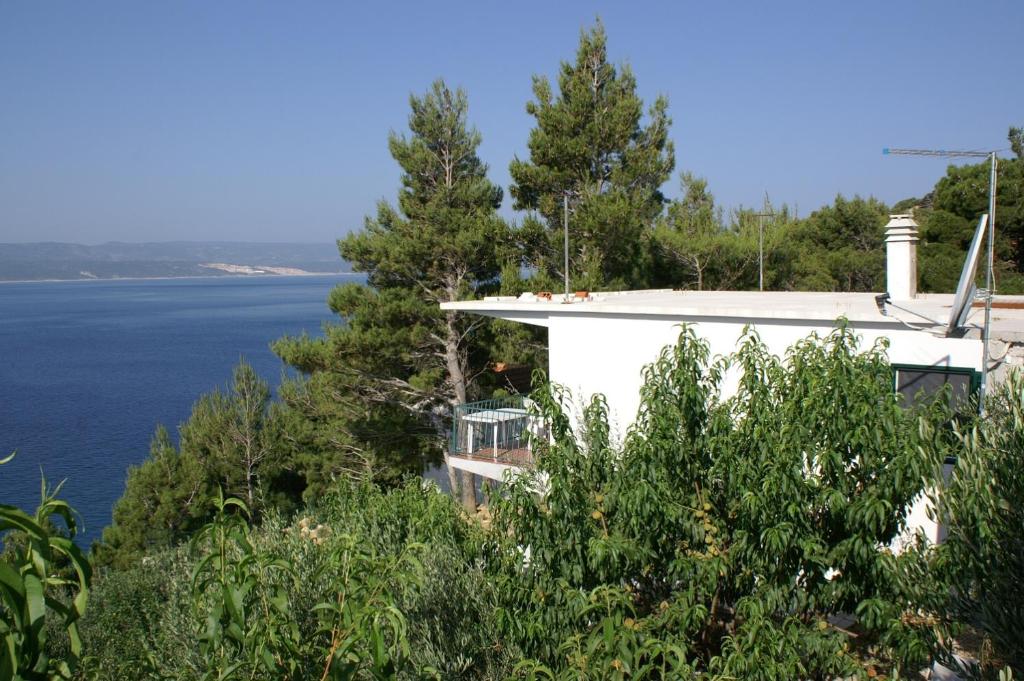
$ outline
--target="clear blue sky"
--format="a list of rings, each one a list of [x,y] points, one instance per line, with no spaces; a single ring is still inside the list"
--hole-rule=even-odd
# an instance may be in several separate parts
[[[832,200],[836,193],[872,195],[889,202],[926,192],[945,169],[943,160],[883,157],[881,147],[1005,148],[1007,126],[1024,124],[1024,1],[902,0],[842,2],[574,2],[562,1],[472,2],[43,2],[0,0],[0,241],[73,241],[205,239],[326,242],[360,226],[379,198],[394,198],[400,172],[385,148],[388,131],[405,129],[410,92],[423,92],[437,76],[468,90],[471,122],[483,133],[482,155],[495,181],[508,188],[508,163],[516,153],[524,158],[532,120],[525,112],[533,74],[556,75],[560,60],[572,59],[580,30],[600,15],[607,27],[611,59],[631,64],[646,103],[660,93],[669,97],[678,167],[704,175],[724,207],[757,204],[765,188],[774,200],[797,204],[802,215]],[[665,188],[677,196],[676,177]]]

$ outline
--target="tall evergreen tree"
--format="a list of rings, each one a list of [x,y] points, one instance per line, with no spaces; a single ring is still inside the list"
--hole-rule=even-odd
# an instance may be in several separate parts
[[[327,372],[337,375],[341,394],[371,408],[358,419],[399,419],[403,414],[414,421],[421,449],[440,449],[445,445],[451,408],[472,398],[489,359],[486,325],[478,319],[440,310],[441,302],[475,298],[497,287],[502,261],[502,247],[510,241],[507,226],[497,213],[503,191],[487,179],[487,167],[476,154],[482,136],[467,124],[467,97],[462,90],[452,91],[439,79],[424,96],[411,96],[410,135],[390,134],[389,150],[403,171],[397,209],[386,201],[379,202],[376,215],[366,219],[364,229],[339,241],[340,254],[358,270],[368,273],[368,285],[342,284],[330,294],[330,306],[346,323],[329,329],[324,340],[286,339],[275,345],[280,356],[313,376]],[[463,477],[463,503],[475,503],[471,476]],[[350,429],[348,434],[372,450],[377,444]]]
[[[664,220],[660,221],[655,233],[655,242],[657,246],[659,282],[677,286],[688,284],[699,290],[704,290],[710,267],[717,261],[724,245],[721,209],[716,208],[714,198],[708,188],[707,180],[684,171],[679,178],[683,194],[681,198],[670,203]]]
[[[277,410],[271,408],[269,387],[243,359],[235,369],[229,392],[217,390],[201,396],[193,406],[189,419],[179,427],[179,447],[175,447],[166,429],[159,425],[152,440],[149,459],[129,469],[124,493],[113,507],[113,523],[103,531],[102,540],[95,548],[100,562],[121,567],[131,565],[149,551],[162,549],[183,541],[212,517],[214,497],[219,489],[225,494],[242,498],[257,516],[270,505],[288,507],[274,492],[278,479],[289,464],[285,451],[278,446],[280,431]]]
[[[563,199],[569,191],[573,212],[569,221],[570,270],[573,286],[590,289],[611,286],[637,287],[646,284],[650,270],[645,266],[646,236],[663,207],[664,198],[659,188],[670,177],[674,164],[674,148],[668,137],[669,119],[666,99],[660,96],[648,112],[648,121],[642,126],[643,103],[636,93],[636,80],[628,67],[617,68],[607,60],[605,29],[599,22],[592,30],[582,32],[575,63],[562,62],[558,80],[559,92],[556,97],[547,78],[536,76],[533,81],[534,101],[527,103],[527,112],[537,120],[529,138],[530,160],[514,159],[510,167],[514,208],[536,212],[524,221],[521,232],[528,249],[527,263],[536,268],[541,283],[553,286],[563,277]]]
[[[883,290],[885,265],[884,236],[889,210],[887,206],[874,198],[863,199],[859,196],[848,199],[839,194],[832,205],[822,207],[796,225],[789,237],[796,248],[794,268],[797,273],[794,287],[801,290],[868,291]]]
[[[1011,145],[1011,149],[1018,160],[1024,160],[1024,129],[1014,126],[1010,126],[1008,133],[1008,140]]]

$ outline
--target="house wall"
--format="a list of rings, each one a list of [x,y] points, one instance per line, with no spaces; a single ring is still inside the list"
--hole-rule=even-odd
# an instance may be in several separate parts
[[[733,354],[746,325],[751,322],[770,352],[784,358],[787,349],[813,332],[822,336],[832,332],[833,326],[810,322],[804,323],[792,320],[700,319],[596,315],[573,315],[552,318],[549,323],[549,363],[551,380],[569,390],[572,397],[571,414],[578,424],[582,408],[593,394],[602,392],[606,396],[614,439],[621,440],[637,413],[643,368],[655,360],[663,348],[676,342],[683,322],[693,324],[698,336],[708,342],[712,357]],[[981,340],[941,338],[922,332],[882,325],[853,325],[861,349],[869,349],[880,338],[889,338],[888,357],[892,363],[981,370]],[[921,497],[911,507],[909,521],[911,530],[921,528],[932,541],[940,541],[942,530],[927,517],[928,502]],[[738,387],[739,373],[734,367],[725,377],[722,387],[723,396],[730,396]]]
[[[771,353],[782,357],[793,344],[811,334],[827,335],[834,329],[831,325],[793,320],[756,320],[719,318],[711,322],[706,318],[615,316],[603,314],[554,316],[549,320],[549,373],[551,380],[569,390],[573,398],[573,414],[577,416],[592,395],[600,393],[606,397],[615,434],[621,439],[637,413],[643,368],[657,359],[662,349],[677,342],[681,323],[691,323],[699,337],[708,342],[712,357],[733,354],[746,325],[752,324]],[[891,362],[899,364],[967,368],[980,371],[982,350],[981,340],[942,338],[900,327],[853,325],[862,349],[870,348],[879,338],[889,338],[888,356]],[[734,368],[726,376],[722,386],[724,397],[734,393],[740,377]]]

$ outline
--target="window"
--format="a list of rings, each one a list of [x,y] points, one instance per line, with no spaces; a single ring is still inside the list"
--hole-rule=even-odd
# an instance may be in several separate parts
[[[902,396],[906,405],[911,406],[938,395],[947,384],[951,388],[951,405],[958,411],[967,408],[968,403],[977,391],[980,383],[980,374],[972,369],[929,366],[894,365],[895,390]]]

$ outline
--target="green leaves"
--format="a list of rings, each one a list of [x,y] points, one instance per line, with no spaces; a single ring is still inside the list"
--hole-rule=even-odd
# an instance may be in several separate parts
[[[964,426],[958,434],[961,447],[946,484],[932,499],[939,520],[948,530],[946,541],[927,555],[929,575],[941,578],[953,600],[947,603],[948,615],[976,624],[991,641],[997,654],[1012,664],[1018,674],[1024,673],[1024,636],[1019,625],[1020,612],[1024,612],[1024,598],[1020,586],[1024,568],[1024,482],[1020,467],[1024,446],[1024,376],[1017,370],[989,398],[984,419]]]
[[[678,341],[645,370],[638,418],[620,447],[609,442],[607,417],[600,397],[587,406],[578,436],[565,428],[562,401],[555,390],[536,399],[553,426],[554,440],[537,455],[537,474],[511,481],[493,501],[496,551],[510,556],[508,562],[496,563],[506,610],[518,614],[505,630],[541,667],[521,667],[524,674],[619,676],[658,678],[696,672],[719,677],[766,678],[832,677],[852,673],[857,663],[842,647],[854,643],[827,624],[829,616],[858,612],[861,646],[879,646],[893,665],[923,661],[932,640],[899,619],[911,601],[901,586],[902,570],[886,548],[901,532],[907,507],[925,485],[925,473],[942,460],[944,440],[918,424],[922,417],[945,418],[940,404],[927,413],[903,412],[893,391],[891,369],[880,346],[861,353],[851,330],[842,323],[828,338],[811,337],[793,346],[784,362],[770,354],[753,331],[748,331],[734,356],[714,360],[691,328],[683,327]],[[727,400],[721,396],[721,378],[731,369],[742,371],[738,392]],[[527,547],[528,561],[515,561],[518,547]]]
[[[291,500],[275,494],[280,481],[288,481],[295,462],[288,460],[282,442],[288,439],[283,433],[286,423],[280,410],[271,409],[269,386],[243,359],[235,368],[229,391],[216,390],[200,397],[194,405],[188,420],[179,427],[180,446],[176,448],[164,426],[158,426],[151,443],[149,459],[129,469],[124,493],[113,509],[113,524],[104,530],[102,542],[96,547],[96,555],[101,564],[124,568],[138,562],[147,551],[170,547],[186,540],[213,515],[216,490],[221,488],[244,499],[251,514],[258,519],[267,506],[297,502],[298,492]]]
[[[338,462],[333,468],[351,469],[361,462],[361,472],[388,484],[439,459],[449,426],[446,415],[452,405],[462,403],[495,386],[480,384],[493,350],[489,323],[439,308],[439,303],[476,298],[498,290],[501,266],[511,263],[514,272],[520,263],[508,226],[497,213],[503,191],[487,179],[487,167],[477,155],[482,136],[469,125],[467,95],[438,80],[422,95],[410,96],[409,133],[389,135],[388,148],[399,166],[401,186],[396,205],[382,200],[363,226],[339,241],[340,254],[358,271],[367,272],[368,285],[344,284],[330,293],[329,305],[343,323],[326,327],[325,339],[285,338],[274,349],[288,363],[308,374],[289,387],[284,400],[295,421],[298,456],[310,459],[314,473],[317,461]],[[472,484],[463,486],[468,505],[474,505]],[[313,479],[313,493],[323,488],[321,480]]]
[[[76,531],[74,512],[67,503],[56,498],[61,486],[48,491],[44,480],[42,484],[42,501],[33,517],[13,506],[0,505],[0,536],[8,547],[4,561],[0,564],[0,678],[33,680],[70,678],[77,667],[82,654],[82,644],[78,632],[78,622],[86,611],[93,568],[72,540]],[[51,627],[60,630],[68,637],[69,650],[61,659],[52,657],[48,640]],[[52,524],[53,517],[63,520],[67,536],[61,536]]]
[[[370,545],[351,535],[336,535],[320,525],[315,533],[299,532],[299,541],[310,543],[317,567],[311,578],[328,585],[328,598],[312,605],[309,610],[319,623],[315,632],[303,632],[302,621],[307,614],[298,610],[292,596],[300,589],[301,566],[263,542],[253,541],[246,519],[247,506],[239,499],[218,497],[215,518],[197,533],[191,544],[197,558],[192,573],[192,609],[197,633],[199,664],[206,679],[290,679],[311,678],[314,670],[325,679],[353,679],[365,674],[374,679],[392,679],[409,652],[405,616],[395,607],[392,576],[403,575],[403,588],[412,588],[424,568],[417,556],[423,552],[422,544],[409,543],[395,555],[378,556]]]
[[[668,137],[669,119],[666,100],[660,97],[648,111],[646,125],[641,125],[644,104],[636,94],[636,81],[628,67],[617,68],[608,61],[605,30],[599,22],[593,29],[582,31],[575,61],[561,64],[557,96],[546,78],[534,77],[534,101],[527,104],[527,112],[537,120],[529,139],[530,160],[514,159],[509,167],[514,182],[510,190],[516,209],[539,212],[544,225],[536,224],[526,262],[538,270],[541,283],[562,280],[563,195],[567,191],[574,191],[572,214],[569,221],[572,287],[593,290],[621,287],[642,287],[651,277],[644,269],[646,235],[665,204],[660,188],[672,172],[675,151]]]

